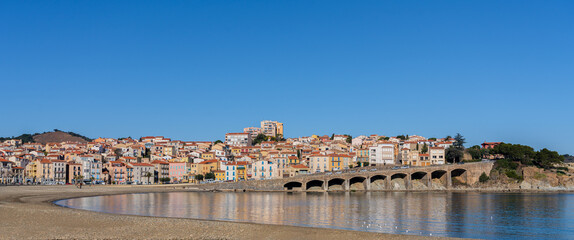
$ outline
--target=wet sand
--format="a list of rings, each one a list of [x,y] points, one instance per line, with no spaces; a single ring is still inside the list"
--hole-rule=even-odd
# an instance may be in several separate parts
[[[182,191],[191,191],[180,186],[173,185],[157,186],[104,186],[84,187],[80,190],[74,186],[0,186],[0,239],[328,239],[332,240],[345,239],[437,239],[430,237],[388,234],[343,230],[276,225],[189,219],[136,216],[109,214],[66,208],[55,205],[52,201],[68,198],[127,193]]]

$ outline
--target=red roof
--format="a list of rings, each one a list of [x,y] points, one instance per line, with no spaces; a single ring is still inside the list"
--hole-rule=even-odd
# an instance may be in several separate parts
[[[308,168],[308,167],[302,164],[297,164],[299,165],[294,165],[291,167],[296,168]]]
[[[136,166],[144,166],[153,167],[153,165],[145,163],[131,163],[131,165]]]

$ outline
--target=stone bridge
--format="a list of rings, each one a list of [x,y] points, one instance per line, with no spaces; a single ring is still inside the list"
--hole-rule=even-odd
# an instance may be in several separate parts
[[[459,185],[471,186],[479,181],[479,177],[483,172],[489,174],[493,166],[493,162],[475,162],[477,163],[455,164],[439,165],[435,166],[402,168],[397,169],[383,168],[355,168],[344,171],[315,174],[301,175],[289,178],[265,180],[255,180],[235,182],[206,184],[200,186],[205,189],[216,190],[235,190],[243,191],[247,190],[264,191],[374,191],[397,190],[447,190]]]

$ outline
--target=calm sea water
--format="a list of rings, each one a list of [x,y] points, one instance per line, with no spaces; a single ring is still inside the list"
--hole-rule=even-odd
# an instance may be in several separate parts
[[[78,198],[56,201],[58,205],[75,208],[110,213],[153,216],[205,219],[332,228],[386,233],[493,239],[574,239],[574,194],[484,193],[437,193],[415,192],[309,193],[272,193],[268,192],[228,193],[188,192],[131,194]]]

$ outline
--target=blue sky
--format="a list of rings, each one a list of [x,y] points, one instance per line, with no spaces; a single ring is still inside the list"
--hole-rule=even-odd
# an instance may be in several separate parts
[[[162,135],[184,140],[208,140],[223,139],[226,132],[236,132],[266,119],[284,122],[287,137],[337,133],[394,135],[405,134],[441,137],[459,132],[467,138],[468,146],[485,141],[500,141],[524,144],[574,154],[573,93],[574,83],[574,2],[567,1],[1,1],[0,6],[0,80],[3,103],[0,119],[0,137],[59,129],[76,132],[92,137],[113,137]]]

